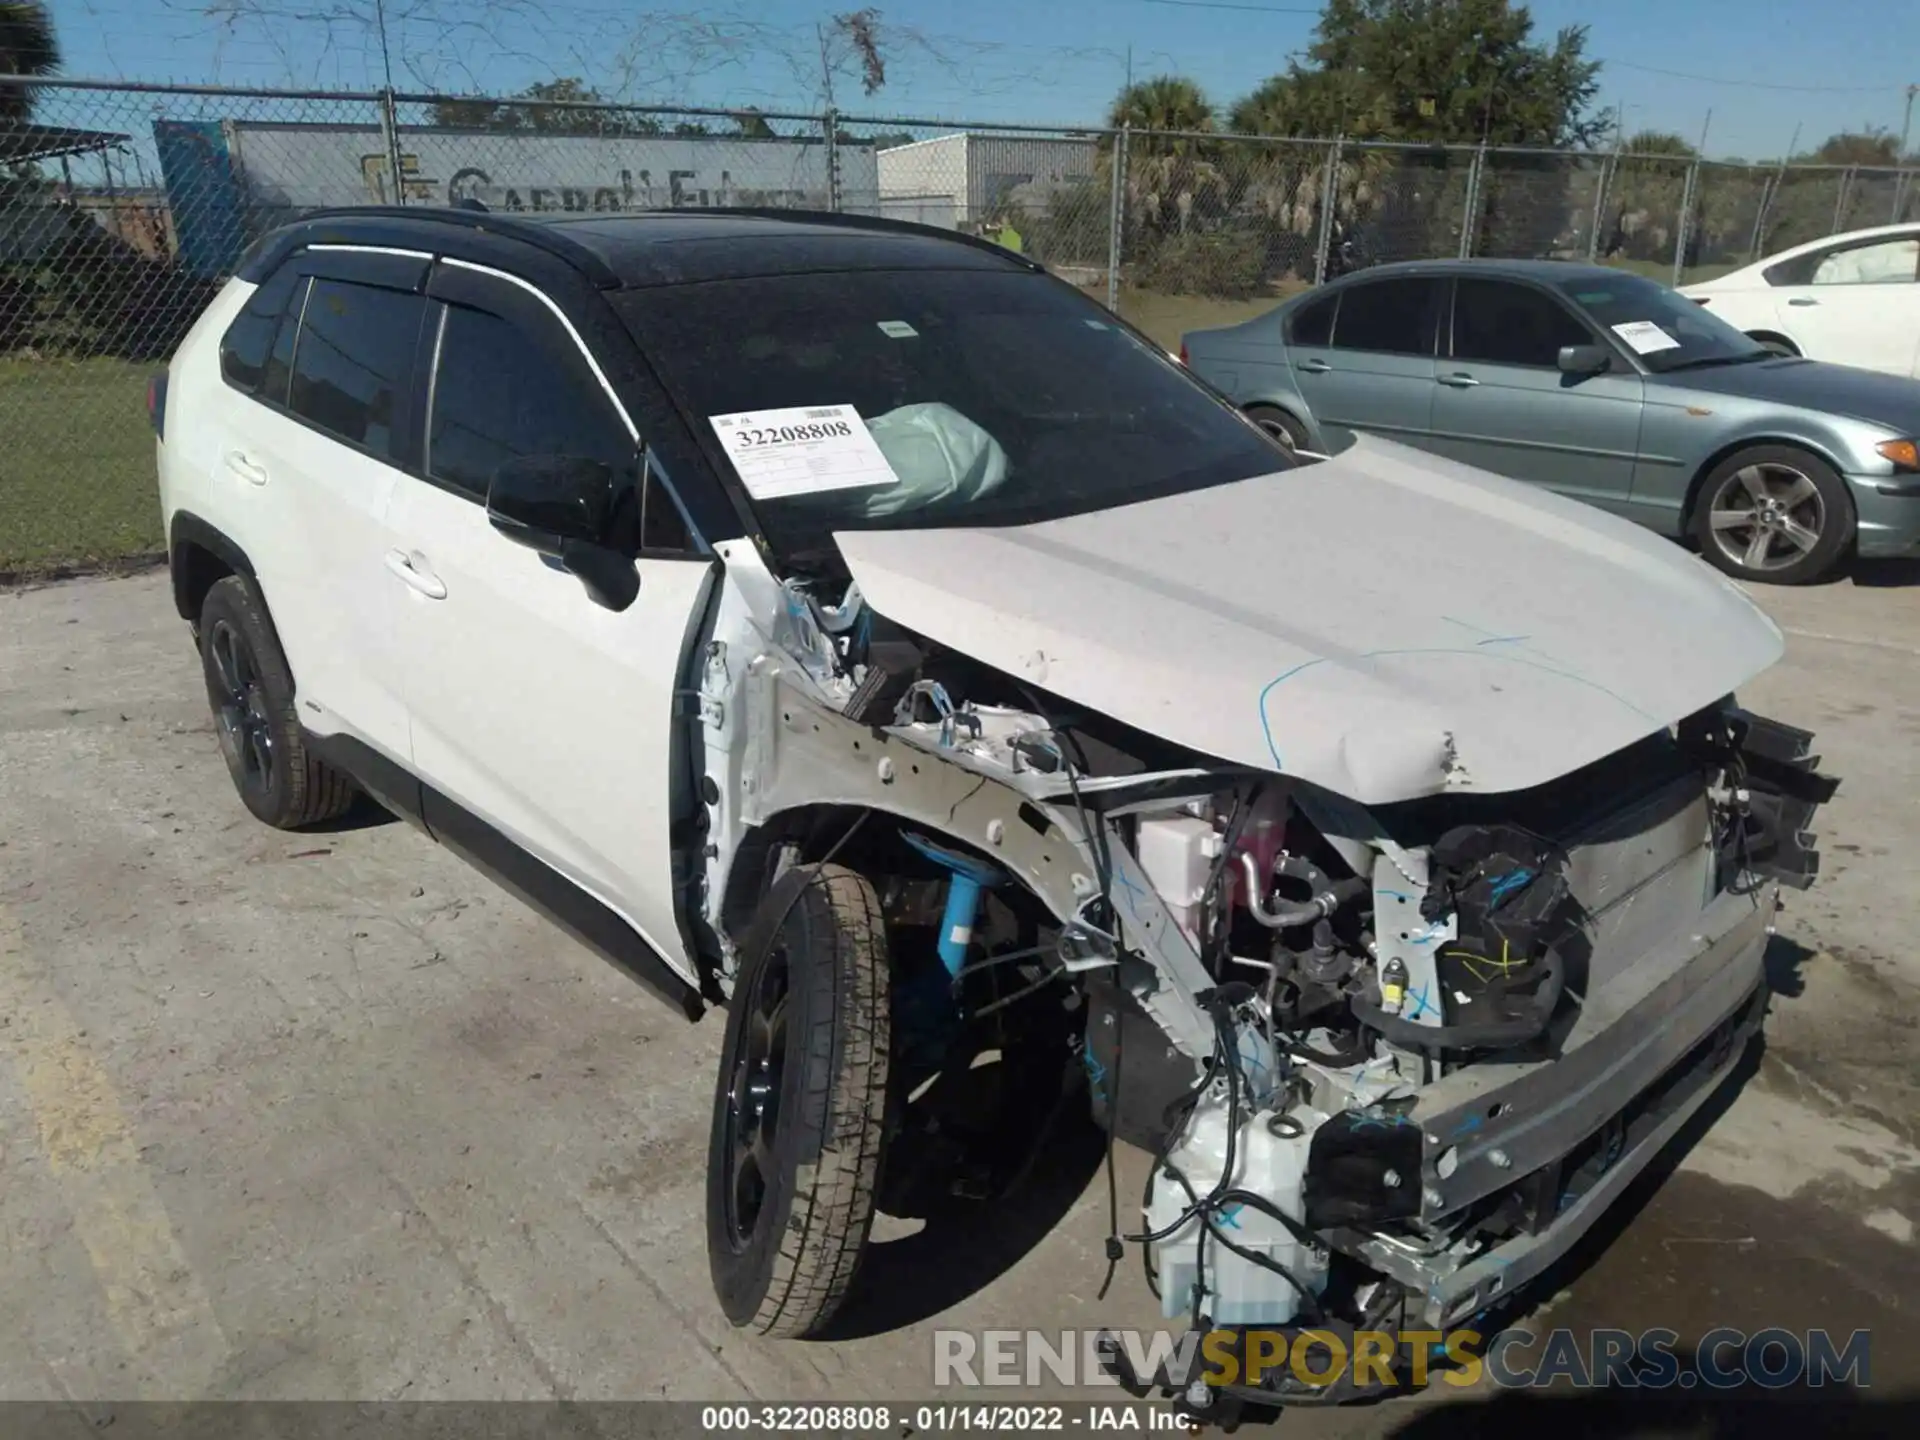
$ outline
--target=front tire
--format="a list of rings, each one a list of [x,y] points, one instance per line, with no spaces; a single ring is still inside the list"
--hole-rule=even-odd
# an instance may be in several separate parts
[[[711,1277],[723,1310],[734,1325],[777,1337],[802,1338],[823,1328],[847,1298],[870,1229],[882,1153],[890,1052],[889,959],[880,903],[871,884],[852,870],[830,865],[790,871],[769,891],[746,943],[732,998],[715,1098],[708,1162],[706,1221]]]
[[[1757,445],[1736,452],[1716,466],[1702,484],[1692,525],[1704,557],[1718,568],[1742,580],[1787,585],[1808,584],[1828,576],[1852,546],[1856,525],[1853,503],[1844,481],[1830,465],[1807,451],[1784,445]]]
[[[208,592],[199,618],[198,639],[207,690],[223,755],[240,798],[254,817],[273,827],[291,830],[337,817],[351,806],[356,790],[347,778],[308,753],[295,708],[294,683],[258,590],[250,580],[231,575],[215,583]]]

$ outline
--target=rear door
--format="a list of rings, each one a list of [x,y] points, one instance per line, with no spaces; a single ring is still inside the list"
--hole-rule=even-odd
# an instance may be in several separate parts
[[[1624,513],[1629,507],[1644,396],[1644,380],[1607,340],[1549,291],[1510,279],[1462,277],[1455,281],[1447,358],[1436,367],[1431,447],[1439,453]],[[1614,357],[1610,371],[1573,377],[1558,370],[1558,351],[1568,345],[1598,345]]]
[[[670,493],[645,462],[637,433],[570,325],[541,293],[519,279],[445,260],[431,282],[422,477],[404,482],[392,510],[397,543],[385,578],[398,606],[397,641],[406,660],[414,769],[428,786],[428,826],[453,845],[479,849],[501,838],[615,914],[690,981],[695,974],[676,915],[675,831],[698,807],[675,711],[675,693],[712,576],[712,562],[696,550]],[[602,461],[626,479],[622,547],[635,555],[639,597],[621,613],[602,608],[561,565],[496,533],[487,519],[486,490],[496,467],[513,457],[566,455]],[[500,855],[478,854],[498,870]]]
[[[391,544],[386,513],[402,469],[414,463],[413,366],[427,304],[422,292],[429,260],[344,247],[303,252],[261,290],[287,285],[286,304],[260,372],[227,366],[228,384],[251,380],[254,403],[233,408],[233,428],[219,446],[220,482],[230,493],[229,515],[254,566],[297,685],[301,722],[317,733],[351,733],[398,762],[409,753],[408,729],[391,629],[391,597],[381,561]]]
[[[1920,372],[1920,230],[1908,235],[1877,238],[1811,253],[1769,270],[1780,324],[1810,358],[1907,376]]]
[[[1438,277],[1392,276],[1355,282],[1341,287],[1331,314],[1311,306],[1296,315],[1288,352],[1300,394],[1306,399],[1331,449],[1345,448],[1355,431],[1368,431],[1422,446],[1427,442],[1433,398],[1435,340],[1445,282]],[[1320,335],[1319,326],[1330,319],[1331,331]]]

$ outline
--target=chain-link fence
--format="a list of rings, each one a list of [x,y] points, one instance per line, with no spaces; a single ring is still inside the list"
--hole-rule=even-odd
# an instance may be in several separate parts
[[[619,213],[671,207],[762,207],[868,213],[986,236],[1036,258],[1172,347],[1185,330],[1253,317],[1293,290],[1384,261],[1452,256],[1547,257],[1625,265],[1665,280],[1705,279],[1773,251],[1840,230],[1920,218],[1920,171],[1726,164],[1667,157],[1149,131],[1028,127],[802,113],[657,108],[450,96],[24,81],[0,75],[0,472],[0,567],[134,553],[159,543],[143,392],[147,375],[171,352],[253,238],[315,207],[367,204],[438,205],[475,201],[494,211]]]

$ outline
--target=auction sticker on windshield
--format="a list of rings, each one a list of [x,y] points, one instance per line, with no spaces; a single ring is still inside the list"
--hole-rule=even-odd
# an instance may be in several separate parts
[[[1654,321],[1631,321],[1616,324],[1611,327],[1615,334],[1638,354],[1645,355],[1679,347],[1681,343]]]
[[[768,501],[821,492],[898,483],[898,478],[854,406],[844,404],[728,414],[709,418],[751,498]]]

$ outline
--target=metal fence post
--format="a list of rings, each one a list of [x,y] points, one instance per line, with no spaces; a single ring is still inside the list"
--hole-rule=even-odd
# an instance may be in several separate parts
[[[828,194],[828,209],[837,214],[842,208],[842,181],[837,133],[838,127],[838,110],[831,106],[826,109],[822,117],[826,162]]]
[[[1321,189],[1321,211],[1318,230],[1314,282],[1316,286],[1325,283],[1327,273],[1343,148],[1343,140],[1337,137],[1329,147]]]
[[[1688,165],[1684,184],[1676,235],[1672,277],[1672,283],[1676,288],[1682,283],[1695,197],[1697,191],[1700,162],[1696,160]]]
[[[389,87],[380,92],[378,105],[383,143],[386,154],[392,204],[403,206],[406,202],[401,166],[401,155],[395,90]]]
[[[1130,122],[1114,136],[1109,221],[1109,239],[1107,305],[1111,312],[1118,313],[1125,212],[1125,189],[1128,176],[1128,154],[1130,135]]]
[[[1839,233],[1843,230],[1846,213],[1857,171],[1855,167],[1850,166],[1842,173],[1836,203],[1834,217],[1829,233]]]
[[[1600,168],[1593,211],[1587,256],[1589,263],[1597,263],[1601,253],[1601,234],[1609,191],[1613,180],[1613,169],[1617,156],[1602,154],[1600,161]]]
[[[1457,258],[1464,259],[1472,257],[1478,225],[1479,195],[1487,150],[1484,144],[1474,150],[1470,164],[1461,234]]]

